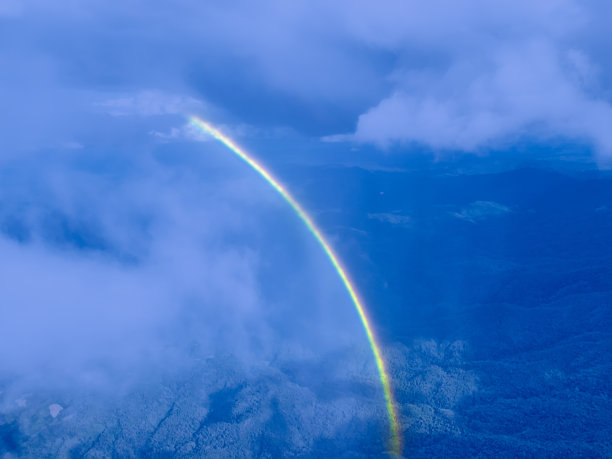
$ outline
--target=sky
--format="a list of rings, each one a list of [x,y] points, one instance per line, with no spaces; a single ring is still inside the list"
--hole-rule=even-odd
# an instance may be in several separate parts
[[[130,2],[122,6],[100,2],[53,4],[11,0],[2,4],[3,101],[13,109],[3,112],[3,122],[13,134],[3,139],[13,149],[78,143],[78,136],[92,135],[91,126],[105,116],[158,118],[195,110],[218,121],[271,133],[290,129],[306,136],[390,145],[394,143],[415,144],[442,151],[480,151],[525,137],[544,142],[559,137],[588,144],[596,155],[609,156],[612,147],[606,128],[611,116],[608,92],[610,66],[606,51],[605,3],[561,1],[488,3],[480,1],[427,3],[386,1],[374,6],[366,2],[295,2],[290,6],[278,1],[255,5],[245,2],[180,2],[172,4]],[[168,135],[178,136],[179,120],[169,122]]]
[[[145,379],[181,378],[202,359],[233,362],[233,371],[249,381],[264,368],[280,368],[276,385],[306,392],[310,365],[323,375],[346,378],[347,396],[341,408],[325,406],[336,433],[346,428],[334,410],[358,413],[361,395],[369,414],[355,414],[365,430],[382,439],[367,454],[384,451],[384,407],[376,394],[377,376],[359,320],[329,261],[289,208],[261,179],[188,121],[190,114],[208,120],[268,165],[312,214],[341,256],[368,303],[404,403],[408,394],[419,400],[439,380],[455,388],[455,395],[439,395],[450,408],[478,390],[478,372],[460,366],[471,334],[447,336],[414,311],[414,322],[392,303],[400,297],[417,301],[432,297],[415,283],[406,294],[399,283],[408,275],[447,283],[445,301],[460,293],[460,260],[451,272],[389,251],[386,246],[409,247],[417,260],[432,235],[455,235],[455,225],[490,225],[489,231],[508,231],[495,225],[506,218],[524,218],[520,188],[513,195],[484,183],[481,194],[470,192],[471,181],[456,189],[470,198],[443,203],[391,173],[411,171],[422,190],[437,187],[423,178],[495,173],[543,157],[558,170],[577,168],[606,173],[612,163],[612,63],[609,27],[610,7],[605,1],[398,1],[199,1],[1,0],[0,9],[0,369],[3,416],[15,412],[15,400],[44,389],[130,393]],[[458,428],[442,410],[431,414],[426,405],[402,405],[405,432],[449,432]],[[466,252],[470,263],[492,263],[487,254]],[[421,383],[405,382],[410,368],[422,368]],[[381,204],[395,189],[411,195]],[[602,219],[612,203],[593,201]],[[538,192],[538,183],[558,182],[548,176],[527,182]],[[430,231],[421,241],[400,231]],[[503,270],[519,261],[504,253]],[[461,247],[441,244],[452,253],[463,254]],[[313,435],[324,435],[311,416]],[[310,401],[292,410],[303,415]]]

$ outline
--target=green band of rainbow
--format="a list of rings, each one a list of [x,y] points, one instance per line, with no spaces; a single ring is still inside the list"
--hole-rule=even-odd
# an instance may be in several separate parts
[[[390,424],[390,437],[392,453],[399,456],[401,452],[401,444],[398,419],[395,401],[391,390],[389,377],[378,345],[362,303],[338,258],[311,218],[292,196],[269,172],[229,138],[208,123],[192,115],[189,120],[191,124],[219,141],[257,172],[286,200],[316,239],[321,246],[337,272],[350,296],[364,328],[374,356],[382,385]]]

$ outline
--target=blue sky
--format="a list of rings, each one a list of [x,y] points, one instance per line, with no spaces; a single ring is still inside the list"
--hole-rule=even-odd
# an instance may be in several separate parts
[[[563,285],[567,272],[578,279],[590,260],[604,271],[609,262],[605,234],[611,208],[608,168],[612,162],[612,64],[609,25],[610,7],[605,1],[398,1],[131,1],[3,0],[0,4],[0,286],[2,299],[0,329],[0,415],[16,420],[27,394],[55,390],[129,393],[146,379],[181,378],[206,360],[205,386],[208,394],[250,390],[265,379],[268,396],[256,396],[258,420],[267,425],[277,404],[287,416],[282,433],[300,451],[314,451],[330,429],[336,440],[354,429],[350,450],[368,454],[384,453],[385,420],[375,370],[360,323],[331,265],[287,205],[260,179],[215,142],[189,125],[187,117],[194,113],[217,126],[269,166],[311,213],[346,263],[375,319],[396,385],[406,439],[426,437],[417,450],[426,457],[433,438],[454,438],[474,427],[461,420],[465,400],[501,400],[488,359],[537,340],[531,327],[538,323],[552,337],[581,335],[564,321],[575,313],[568,304],[534,284]],[[549,330],[540,310],[523,330],[514,306],[543,298],[567,312]],[[560,371],[548,354],[536,356],[544,362],[548,382]],[[504,286],[524,283],[532,289],[519,299]],[[574,320],[591,333],[605,333],[583,318]],[[346,391],[343,399],[325,384],[330,378]],[[610,315],[585,299],[604,325]],[[523,438],[499,451],[521,453]],[[290,430],[301,423],[311,436]],[[476,433],[461,442],[468,452]],[[597,270],[585,283],[606,276]],[[597,372],[590,387],[606,377]],[[543,440],[527,452],[541,452]],[[579,235],[592,234],[591,246]]]

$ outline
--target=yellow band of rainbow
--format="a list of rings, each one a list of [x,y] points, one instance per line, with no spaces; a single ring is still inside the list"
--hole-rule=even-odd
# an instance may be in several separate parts
[[[390,426],[390,441],[393,454],[399,456],[401,452],[401,438],[399,432],[399,424],[396,405],[390,385],[390,379],[386,370],[384,361],[381,355],[380,349],[362,303],[338,258],[314,222],[301,206],[292,196],[264,167],[226,136],[211,125],[195,116],[190,116],[191,124],[219,141],[264,178],[285,200],[292,208],[321,246],[337,272],[353,303],[361,321],[371,348],[381,380]]]

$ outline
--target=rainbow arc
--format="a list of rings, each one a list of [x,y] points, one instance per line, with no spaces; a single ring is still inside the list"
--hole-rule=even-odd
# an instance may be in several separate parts
[[[401,440],[398,416],[395,401],[391,388],[390,381],[383,358],[370,321],[363,304],[358,295],[356,290],[334,251],[312,219],[302,207],[280,182],[258,162],[231,139],[207,122],[192,115],[189,120],[191,124],[220,142],[258,173],[268,184],[278,192],[291,207],[315,238],[325,253],[335,269],[348,293],[357,312],[364,329],[374,357],[381,382],[390,426],[390,440],[392,453],[398,457],[401,453]]]

